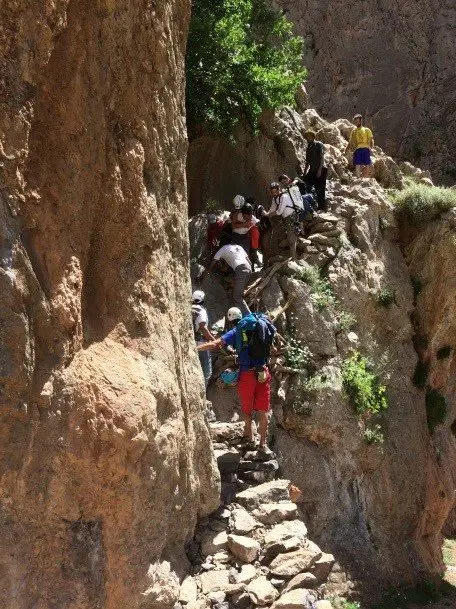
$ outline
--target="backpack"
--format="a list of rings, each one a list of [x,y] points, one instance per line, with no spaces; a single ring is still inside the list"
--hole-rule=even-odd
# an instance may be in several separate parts
[[[249,347],[249,355],[251,359],[256,360],[264,359],[268,360],[273,340],[277,330],[267,317],[262,314],[251,313],[239,321],[236,327],[236,350],[239,354],[244,347]]]
[[[312,191],[315,191],[312,187],[308,187],[302,182],[297,184],[299,185],[292,187],[299,191],[303,207],[299,207],[295,202],[289,188],[287,190],[290,196],[295,214],[298,222],[303,222],[311,219],[315,210],[316,202],[316,198]]]

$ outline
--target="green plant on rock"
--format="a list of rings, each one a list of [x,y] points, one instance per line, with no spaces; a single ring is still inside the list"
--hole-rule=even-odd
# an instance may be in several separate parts
[[[388,403],[385,386],[381,384],[379,377],[371,370],[368,361],[358,353],[355,353],[342,363],[342,380],[344,389],[352,406],[358,414],[370,413],[377,414],[388,408]]]
[[[426,393],[426,397],[425,401],[426,405],[427,421],[430,433],[434,432],[437,425],[442,423],[445,421],[447,410],[446,398],[437,390],[429,388]]]
[[[207,199],[204,205],[204,212],[207,213],[212,213],[221,210],[224,206],[214,199]]]
[[[338,318],[341,331],[342,330],[347,331],[352,329],[357,324],[357,320],[356,316],[349,312],[341,311]]]
[[[366,428],[363,433],[364,439],[367,444],[384,444],[384,435],[380,424],[375,424]]]
[[[432,186],[421,184],[409,184],[404,190],[395,192],[392,196],[392,200],[395,207],[396,213],[400,221],[414,227],[419,227],[427,224],[436,218],[442,213],[456,206],[456,191],[449,188]]]
[[[307,369],[311,359],[311,353],[308,347],[302,344],[302,342],[289,335],[286,337],[286,344],[284,352],[286,365],[290,368],[300,370]]]
[[[426,387],[429,370],[429,363],[418,360],[415,369],[413,377],[413,383],[417,388],[422,389]]]
[[[437,359],[440,360],[449,358],[452,352],[452,347],[448,345],[446,345],[438,350],[437,353]]]
[[[389,287],[384,287],[378,292],[377,297],[377,301],[378,305],[383,307],[388,308],[396,301],[396,295],[395,290]]]
[[[193,0],[186,61],[187,88],[186,93],[187,117],[190,135],[194,127],[204,125],[214,131],[231,136],[236,125],[241,119],[245,119],[253,130],[257,129],[259,117],[263,110],[295,105],[294,93],[307,75],[302,63],[304,45],[302,37],[292,35],[292,25],[282,12],[274,8],[270,0]]]
[[[308,265],[310,266],[303,267],[301,271],[294,276],[308,285],[312,291],[312,299],[315,303],[318,309],[321,310],[328,307],[333,309],[337,303],[331,284],[327,278],[322,276],[318,268]]]
[[[329,599],[334,608],[335,609],[361,609],[360,603],[356,601],[351,601],[335,596],[331,596]]]

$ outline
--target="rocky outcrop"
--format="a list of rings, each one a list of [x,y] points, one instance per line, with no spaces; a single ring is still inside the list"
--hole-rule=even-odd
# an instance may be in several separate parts
[[[183,544],[192,533],[196,520],[218,506],[217,478],[208,431],[203,418],[204,390],[188,318],[188,249],[184,168],[186,148],[183,88],[183,58],[190,3],[177,0],[162,2],[41,2],[9,2],[1,6],[0,209],[0,489],[0,596],[3,605],[15,609],[59,607],[63,609],[130,608],[169,609],[176,601],[179,587],[175,572],[183,558]]]
[[[400,2],[389,0],[379,3],[374,0],[349,2],[345,0],[277,0],[277,4],[282,8],[306,42],[304,62],[309,71],[308,89],[316,108],[331,119],[343,116],[351,118],[355,112],[365,113],[369,123],[373,126],[377,142],[395,157],[411,160],[432,171],[433,176],[453,184],[456,178],[455,151],[455,94],[451,84],[456,78],[456,46],[455,41],[456,7],[449,1],[435,3],[419,0]]]
[[[397,164],[378,149],[375,153],[375,180],[352,180],[342,153],[351,127],[344,121],[327,124],[310,108],[299,113],[283,110],[275,120],[275,131],[287,141],[278,171],[273,158],[263,164],[275,175],[303,159],[302,130],[308,125],[314,126],[327,146],[327,158],[330,168],[329,211],[308,224],[306,237],[299,242],[300,261],[279,263],[286,255],[286,243],[273,239],[278,249],[275,277],[260,288],[254,288],[248,298],[272,313],[288,301],[291,305],[278,321],[282,333],[301,345],[301,351],[274,357],[276,388],[273,440],[282,474],[303,490],[301,513],[313,538],[333,554],[355,578],[377,591],[383,586],[412,582],[442,573],[441,530],[454,503],[455,440],[451,427],[454,417],[452,400],[454,376],[452,311],[454,296],[450,253],[455,236],[452,211],[421,233],[407,236],[397,222],[392,204],[382,185],[401,187],[404,176]],[[354,352],[360,353],[386,386],[389,408],[379,415],[358,414],[343,385],[342,369]],[[447,412],[444,421],[430,426],[425,392],[412,382],[419,357],[430,364],[429,386],[447,396]],[[227,420],[237,416],[233,406],[234,392],[213,385],[208,392],[218,417]],[[420,278],[424,287],[418,299],[414,296],[412,277]],[[418,348],[417,334],[428,335],[427,352]],[[406,171],[418,181],[429,180],[425,175],[407,166]],[[258,175],[253,154],[251,176]],[[446,356],[438,358],[437,353],[446,346]]]

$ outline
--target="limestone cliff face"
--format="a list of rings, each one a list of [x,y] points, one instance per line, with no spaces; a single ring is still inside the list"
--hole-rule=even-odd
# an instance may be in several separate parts
[[[343,116],[351,117],[355,111],[365,113],[374,127],[377,141],[392,155],[414,161],[431,170],[434,176],[451,183],[456,180],[455,149],[455,119],[456,95],[453,85],[456,75],[456,6],[452,1],[402,0],[276,0],[306,41],[305,63],[309,70],[309,90],[315,107],[331,119]]]
[[[190,6],[186,0],[151,1],[41,1],[33,3],[7,1],[0,9],[1,88],[0,103],[0,440],[0,599],[11,609],[60,607],[84,609],[130,607],[164,609],[173,605],[176,582],[172,572],[182,555],[184,542],[191,534],[198,514],[210,513],[217,505],[217,476],[214,472],[208,431],[203,418],[204,391],[188,319],[188,247],[184,169],[186,149],[183,88],[183,58]]]

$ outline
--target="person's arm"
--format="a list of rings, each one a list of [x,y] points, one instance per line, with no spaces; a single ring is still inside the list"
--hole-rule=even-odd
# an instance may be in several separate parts
[[[309,154],[309,150],[307,148],[306,153],[306,155],[304,171],[303,176],[306,176],[310,168]]]
[[[277,214],[278,206],[275,200],[273,200],[271,204],[271,206],[267,212],[265,210],[263,213],[262,217],[270,217],[273,215]]]
[[[214,258],[209,265],[203,272],[199,277],[199,280],[202,281],[208,276],[215,266],[218,261],[218,259]]]
[[[320,144],[319,148],[320,154],[320,161],[319,166],[317,172],[317,177],[321,177],[322,171],[324,164],[324,148],[323,144]]]
[[[370,149],[373,149],[374,145],[374,139],[372,131],[370,131]]]
[[[222,338],[220,338],[213,341],[211,341],[197,345],[197,350],[198,352],[203,351],[214,351],[218,350],[223,347],[224,342],[223,344]]]
[[[216,340],[215,338],[208,328],[206,322],[201,322],[199,325],[199,330],[206,340],[212,342]]]

